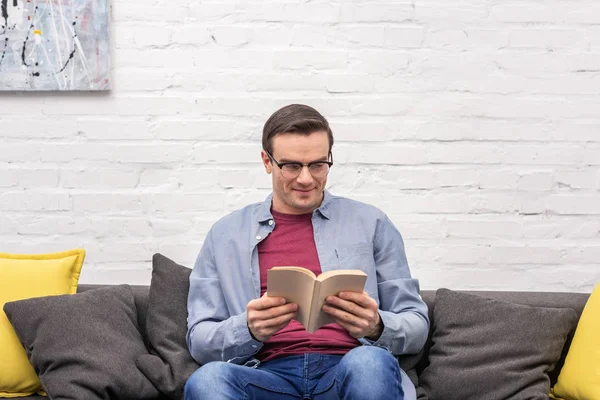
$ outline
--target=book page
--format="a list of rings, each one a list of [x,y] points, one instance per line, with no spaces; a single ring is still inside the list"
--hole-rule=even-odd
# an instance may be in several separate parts
[[[295,270],[301,272],[310,276],[314,279],[316,279],[317,278],[315,274],[310,270],[306,268],[294,266],[276,266],[271,269],[272,270]]]
[[[356,269],[342,269],[338,270],[331,270],[320,274],[316,279],[320,281],[323,281],[331,277],[338,275],[352,275],[365,276],[366,278],[366,274],[364,271]]]
[[[330,272],[338,272],[335,274],[329,274],[322,280],[317,280],[313,294],[311,314],[312,318],[307,329],[312,333],[322,326],[326,324],[334,322],[330,316],[321,309],[325,303],[325,298],[331,295],[336,295],[340,292],[345,291],[349,291],[362,293],[366,282],[367,276],[363,271],[358,270],[346,271],[339,270]]]
[[[298,304],[298,314],[297,319],[305,328],[308,326],[310,309],[310,303],[313,296],[314,280],[314,274],[310,271],[306,269],[302,271],[298,268],[279,268],[275,267],[267,271],[267,295],[271,297],[282,297],[286,298],[287,303],[294,303]],[[310,272],[310,274],[305,273]]]

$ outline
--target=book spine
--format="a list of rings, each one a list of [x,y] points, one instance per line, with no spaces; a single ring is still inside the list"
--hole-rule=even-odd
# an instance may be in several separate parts
[[[320,292],[321,281],[315,280],[314,283],[313,291],[311,300],[310,305],[309,320],[308,325],[306,328],[310,333],[314,333],[318,328],[318,321],[321,310],[321,306],[318,301]]]

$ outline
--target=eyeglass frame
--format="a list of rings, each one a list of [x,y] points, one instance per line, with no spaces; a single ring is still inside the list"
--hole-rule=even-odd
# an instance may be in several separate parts
[[[328,157],[328,161],[318,160],[320,161],[313,161],[305,164],[296,161],[284,162],[281,163],[276,160],[275,159],[268,150],[264,149],[265,152],[268,156],[277,166],[280,170],[283,176],[283,167],[287,165],[300,165],[301,167],[297,175],[292,178],[297,178],[301,173],[303,168],[306,167],[313,178],[314,176],[311,171],[310,166],[317,164],[328,164],[328,171],[324,176],[328,175],[330,170],[333,165],[333,156],[331,151],[329,152]]]

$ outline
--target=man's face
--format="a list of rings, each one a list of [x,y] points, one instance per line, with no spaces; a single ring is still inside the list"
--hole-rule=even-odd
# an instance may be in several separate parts
[[[323,198],[323,193],[327,180],[327,175],[316,179],[309,171],[305,166],[296,178],[287,178],[283,176],[282,172],[276,164],[272,162],[263,149],[261,156],[267,173],[272,174],[273,192],[273,210],[288,214],[302,214],[311,212],[320,206]],[[316,161],[327,161],[329,153],[329,143],[327,133],[323,131],[318,131],[308,135],[289,133],[279,134],[273,138],[272,155],[275,160],[280,163],[287,162],[298,162],[305,164]]]

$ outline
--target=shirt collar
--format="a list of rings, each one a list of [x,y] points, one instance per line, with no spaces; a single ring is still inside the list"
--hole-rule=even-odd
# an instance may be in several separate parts
[[[267,196],[264,202],[260,205],[258,215],[258,223],[266,222],[273,219],[271,212],[271,208],[273,195],[272,193]],[[332,195],[325,189],[322,204],[314,211],[318,211],[325,219],[330,219],[330,213],[329,209],[332,199]]]
[[[273,194],[272,193],[267,196],[267,197],[264,202],[260,205],[258,212],[258,222],[261,223],[274,219],[270,211],[271,207]]]
[[[329,208],[332,202],[332,196],[326,189],[324,192],[324,196],[323,200],[321,204],[316,210],[317,211],[326,219],[330,219],[330,212]]]

